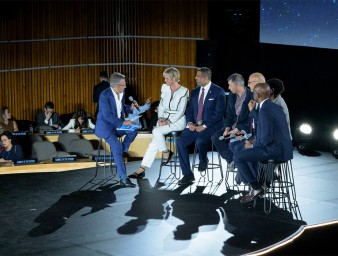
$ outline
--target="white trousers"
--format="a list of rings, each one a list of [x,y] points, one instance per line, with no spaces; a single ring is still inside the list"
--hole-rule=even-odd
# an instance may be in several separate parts
[[[167,149],[167,143],[166,145],[165,135],[173,131],[178,131],[182,130],[182,129],[181,125],[170,124],[170,127],[169,125],[163,126],[157,126],[153,129],[152,134],[152,139],[151,143],[150,143],[142,161],[141,165],[150,168],[153,163],[155,159],[158,152],[166,151]]]

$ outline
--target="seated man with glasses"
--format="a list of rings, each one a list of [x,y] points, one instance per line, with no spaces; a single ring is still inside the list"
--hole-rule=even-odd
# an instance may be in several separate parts
[[[131,126],[133,123],[132,119],[128,121],[124,119],[125,114],[130,111],[130,106],[125,105],[125,95],[124,91],[126,87],[125,75],[114,71],[110,78],[110,88],[108,88],[101,93],[99,100],[99,110],[96,123],[95,132],[96,136],[105,140],[110,146],[114,159],[119,177],[120,177],[120,184],[125,187],[135,187],[136,185],[128,178],[123,160],[123,155],[127,155],[130,146],[137,135],[138,130],[120,130],[121,126]],[[125,136],[122,143],[120,142],[119,137]]]

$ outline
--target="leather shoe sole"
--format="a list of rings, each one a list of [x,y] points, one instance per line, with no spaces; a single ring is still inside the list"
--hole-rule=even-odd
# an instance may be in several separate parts
[[[198,171],[201,172],[206,171],[207,167],[208,167],[208,163],[199,163],[198,167]]]
[[[264,194],[264,190],[263,188],[259,188],[261,189],[251,191],[240,199],[240,203],[246,203],[254,200],[262,194]]]
[[[190,176],[185,176],[180,180],[178,181],[178,185],[182,185],[192,183],[195,179],[194,175],[188,175]]]
[[[138,173],[134,173],[128,176],[130,178],[139,179],[143,179],[145,176],[145,172],[140,173],[136,174]]]
[[[136,184],[132,183],[128,177],[124,182],[121,178],[120,183],[120,185],[124,187],[136,187]]]

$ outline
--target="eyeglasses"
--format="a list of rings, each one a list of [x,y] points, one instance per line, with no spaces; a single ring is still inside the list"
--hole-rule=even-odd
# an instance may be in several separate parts
[[[122,84],[115,84],[121,86],[126,86],[126,83]]]

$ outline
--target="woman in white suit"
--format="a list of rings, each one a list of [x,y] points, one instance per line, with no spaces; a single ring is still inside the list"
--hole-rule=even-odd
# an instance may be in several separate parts
[[[129,178],[133,178],[142,179],[145,175],[146,168],[150,168],[154,161],[158,152],[162,152],[163,156],[163,161],[160,165],[166,165],[170,160],[174,153],[168,149],[166,144],[165,135],[174,131],[180,131],[184,129],[186,125],[185,113],[189,95],[189,90],[183,86],[179,84],[180,78],[180,73],[175,67],[171,67],[164,70],[163,75],[165,82],[162,86],[161,91],[161,96],[158,111],[158,119],[156,127],[152,131],[152,141],[149,145],[140,166]]]

